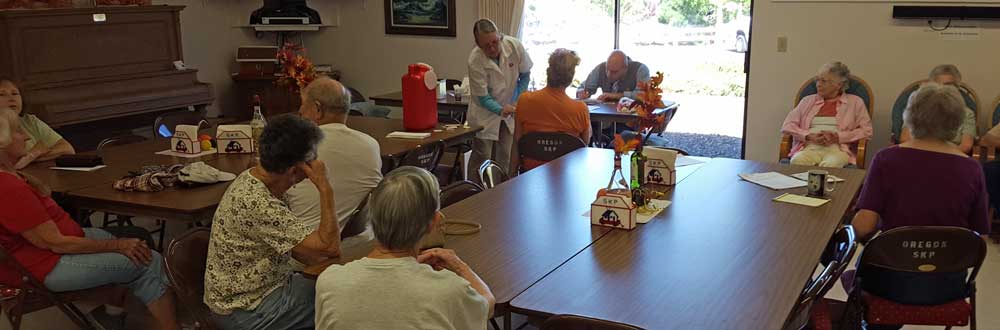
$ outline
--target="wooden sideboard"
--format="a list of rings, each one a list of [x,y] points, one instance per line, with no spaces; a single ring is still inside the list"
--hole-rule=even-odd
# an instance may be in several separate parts
[[[291,91],[288,87],[276,85],[277,77],[273,76],[249,76],[233,75],[232,78],[236,86],[239,100],[239,107],[231,112],[226,114],[227,117],[232,117],[243,120],[248,120],[252,114],[252,103],[254,95],[259,95],[262,100],[262,109],[265,117],[271,117],[279,114],[297,112],[301,103],[299,93]]]

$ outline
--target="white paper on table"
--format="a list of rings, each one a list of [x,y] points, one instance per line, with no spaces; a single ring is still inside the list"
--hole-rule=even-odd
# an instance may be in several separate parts
[[[656,210],[648,214],[644,214],[641,212],[636,212],[637,218],[637,223],[642,224],[648,223],[655,217],[668,207],[673,202],[666,200],[649,200],[649,205]]]
[[[691,157],[680,155],[676,159],[675,163],[675,167],[680,167],[704,163],[703,161]]]
[[[385,137],[389,138],[412,139],[424,139],[430,136],[432,133],[420,132],[400,132],[399,131],[390,133]]]
[[[825,204],[830,201],[827,199],[815,198],[811,197],[785,193],[773,199],[774,201],[778,202],[782,202],[801,205],[813,207],[817,207]]]
[[[601,108],[599,105],[588,105],[588,109],[591,111],[598,110]]]
[[[806,182],[786,175],[775,172],[765,172],[763,173],[759,173],[739,174],[738,176],[744,180],[775,190],[779,190],[802,187],[804,187],[808,184]]]
[[[208,155],[216,153],[216,149],[209,149],[196,154],[191,154],[181,153],[175,152],[171,150],[166,150],[154,153],[158,155],[163,155],[176,157],[187,158],[194,158]]]
[[[845,179],[830,174],[828,175],[827,176],[827,181],[831,183],[837,183],[845,181]],[[804,181],[808,181],[809,172],[804,172],[803,173],[799,173],[791,175],[793,177],[800,180]]]
[[[106,165],[96,165],[98,166],[90,167],[50,167],[50,169],[55,170],[77,171],[82,172],[92,172],[108,166]]]

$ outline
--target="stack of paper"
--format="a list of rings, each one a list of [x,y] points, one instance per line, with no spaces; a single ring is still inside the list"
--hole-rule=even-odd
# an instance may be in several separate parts
[[[826,204],[830,200],[824,199],[785,193],[773,199],[774,201],[795,204],[813,207],[817,207]]]
[[[764,173],[739,174],[739,177],[747,181],[775,190],[780,190],[793,188],[806,187],[806,182],[786,175],[775,172],[766,172]]]
[[[432,133],[410,132],[402,132],[396,131],[398,132],[393,132],[387,135],[387,138],[412,139],[424,139],[430,136]]]

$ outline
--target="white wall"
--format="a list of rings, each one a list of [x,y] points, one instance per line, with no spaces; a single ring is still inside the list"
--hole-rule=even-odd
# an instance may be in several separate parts
[[[343,73],[343,82],[369,96],[399,90],[401,77],[410,63],[425,62],[434,66],[440,77],[461,79],[466,73],[466,59],[473,46],[471,26],[477,15],[477,3],[470,0],[456,1],[458,38],[391,35],[384,34],[383,0],[311,0],[308,6],[320,12],[325,24],[337,25],[318,32],[301,35],[310,59],[317,64],[331,64]],[[275,34],[264,34],[260,39],[248,30],[234,27],[246,24],[252,11],[262,6],[260,0],[156,0],[153,4],[167,4],[188,6],[181,14],[182,35],[185,61],[188,66],[199,69],[199,80],[214,84],[217,99],[209,114],[220,114],[222,109],[229,109],[236,106],[236,91],[230,75],[236,71],[235,56],[237,48],[242,45],[275,45]],[[298,36],[293,36],[296,41],[300,40]]]
[[[769,0],[755,0],[754,7],[747,128],[745,134],[747,159],[776,162],[781,123],[792,107],[795,94],[802,83],[814,74],[823,63],[833,60],[845,62],[854,73],[867,81],[873,90],[875,98],[874,118],[875,134],[870,145],[869,161],[876,151],[889,145],[891,107],[901,90],[913,81],[924,78],[933,66],[943,63],[955,63],[962,71],[965,81],[979,94],[982,108],[991,107],[1000,92],[1000,67],[997,60],[1000,53],[1000,22],[979,22],[982,37],[975,41],[948,41],[931,32],[926,32],[926,21],[896,21],[891,18],[892,3],[776,3]],[[776,52],[778,36],[788,37],[788,52]],[[988,115],[981,111],[980,115],[984,118]]]

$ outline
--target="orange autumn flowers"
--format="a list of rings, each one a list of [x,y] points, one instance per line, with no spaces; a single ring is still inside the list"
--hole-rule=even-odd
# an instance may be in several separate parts
[[[277,59],[284,75],[277,82],[278,85],[287,86],[293,91],[299,91],[309,85],[317,76],[314,66],[311,61],[302,54],[306,51],[303,47],[287,42],[277,54]]]
[[[640,140],[638,137],[630,140],[626,142],[620,134],[616,134],[613,142],[615,151],[619,154],[623,154],[638,147]]]
[[[658,72],[647,82],[638,82],[639,91],[636,95],[636,100],[628,104],[623,106],[624,110],[631,112],[635,111],[637,119],[637,129],[638,133],[634,138],[627,142],[618,134],[615,135],[614,145],[616,152],[623,153],[634,149],[644,144],[646,139],[652,131],[662,129],[665,124],[666,118],[664,114],[655,114],[656,109],[665,107],[662,97],[662,89],[659,87],[664,78],[663,72]]]

